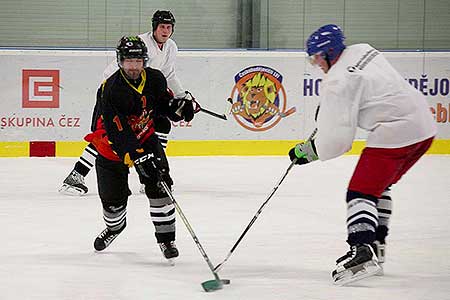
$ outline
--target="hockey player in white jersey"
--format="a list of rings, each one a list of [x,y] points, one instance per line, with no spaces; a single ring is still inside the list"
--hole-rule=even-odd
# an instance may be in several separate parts
[[[152,17],[152,31],[138,35],[144,42],[148,49],[149,63],[150,67],[160,70],[166,78],[169,87],[174,94],[175,98],[182,98],[185,96],[185,92],[175,72],[175,65],[178,48],[175,42],[170,38],[173,34],[175,25],[175,19],[173,15],[170,11],[165,11],[157,10]],[[106,79],[119,68],[115,61],[112,61],[104,71],[103,76]]]
[[[405,81],[380,52],[368,44],[356,44],[347,47],[344,43],[344,36],[338,25],[330,24],[321,27],[308,38],[306,48],[311,64],[320,67],[325,74],[322,85],[320,107],[317,117],[317,134],[315,138],[305,143],[299,143],[289,151],[290,158],[298,164],[305,164],[319,159],[324,161],[340,156],[351,149],[357,126],[368,132],[368,138],[347,189],[347,242],[350,246],[350,250],[336,261],[336,266],[332,274],[334,283],[341,285],[380,273],[385,257],[386,238],[392,209],[390,189],[417,161],[429,148],[436,133],[437,129],[425,97]]]
[[[174,94],[175,98],[191,98],[190,93],[186,93],[182,85],[175,72],[175,65],[178,48],[176,44],[171,38],[174,31],[175,21],[173,14],[169,11],[158,10],[153,14],[152,21],[152,31],[138,35],[144,42],[148,50],[149,63],[149,67],[160,70],[166,78],[169,88]],[[87,193],[88,189],[84,181],[84,177],[88,174],[95,164],[95,160],[98,154],[96,149],[92,144],[88,144],[73,169],[63,182],[58,192],[69,195],[83,195]],[[170,121],[166,118],[155,120],[156,133],[163,147],[166,148],[171,127]],[[115,60],[108,65],[103,74],[104,81],[119,68]],[[144,186],[142,185],[140,191],[144,194]]]

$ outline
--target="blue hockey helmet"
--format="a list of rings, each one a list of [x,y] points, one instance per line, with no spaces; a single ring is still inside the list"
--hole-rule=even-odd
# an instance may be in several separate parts
[[[308,56],[312,56],[318,53],[323,53],[326,57],[328,61],[331,61],[337,57],[346,47],[344,43],[345,38],[342,31],[340,27],[334,24],[329,24],[321,27],[311,34],[306,43],[306,51]]]

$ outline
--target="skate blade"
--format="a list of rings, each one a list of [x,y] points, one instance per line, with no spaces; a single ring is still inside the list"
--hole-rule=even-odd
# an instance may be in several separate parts
[[[210,280],[206,281],[201,284],[205,292],[211,292],[222,289],[224,284],[226,284],[224,285],[230,284],[231,281],[227,279],[218,280],[214,279],[215,280]]]
[[[175,266],[175,258],[168,258],[167,261],[170,266]]]
[[[342,286],[346,285],[377,274],[381,268],[377,263],[373,261],[365,262],[361,268],[361,266],[357,266],[344,271],[337,274],[333,277],[334,283],[335,285]],[[356,272],[357,267],[359,269]]]
[[[384,271],[383,264],[380,264],[379,262],[380,270],[374,275],[379,276],[384,276]]]
[[[87,193],[83,190],[79,188],[75,187],[65,184],[63,184],[61,188],[57,191],[60,193],[65,195],[74,196],[81,196],[86,194]]]

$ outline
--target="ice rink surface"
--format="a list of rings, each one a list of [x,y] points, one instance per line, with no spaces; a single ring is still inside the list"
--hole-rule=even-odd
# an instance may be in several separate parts
[[[393,212],[384,275],[363,280],[346,287],[333,286],[330,275],[335,259],[347,252],[345,223],[346,217],[345,195],[347,183],[357,160],[356,156],[346,156],[329,161],[294,167],[220,273],[220,277],[231,279],[231,285],[213,293],[203,293],[200,283],[213,277],[182,221],[177,217],[177,244],[181,254],[173,267],[163,259],[154,237],[154,228],[149,217],[148,200],[138,192],[139,185],[135,171],[131,169],[130,184],[133,195],[129,198],[127,228],[103,253],[94,253],[93,240],[104,227],[100,202],[97,194],[95,172],[86,177],[90,192],[84,197],[63,196],[56,191],[75,162],[76,158],[0,158],[0,226],[2,230],[0,252],[0,299],[40,300],[85,299],[99,300],[108,299],[247,299],[270,300],[280,299],[323,300],[376,299],[441,300],[450,299],[450,156],[425,156],[393,189]],[[223,259],[289,165],[288,157],[169,157],[175,184],[174,194],[215,266]]]

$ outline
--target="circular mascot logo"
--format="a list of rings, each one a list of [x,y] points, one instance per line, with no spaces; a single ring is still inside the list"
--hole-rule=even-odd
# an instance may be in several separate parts
[[[286,93],[282,84],[282,75],[270,67],[262,66],[251,66],[241,71],[235,75],[235,85],[233,89],[229,100],[232,104],[231,108],[231,112],[238,123],[243,127],[252,131],[264,131],[270,129],[280,122],[281,119],[295,112],[295,106],[286,111],[287,102],[286,97]]]

